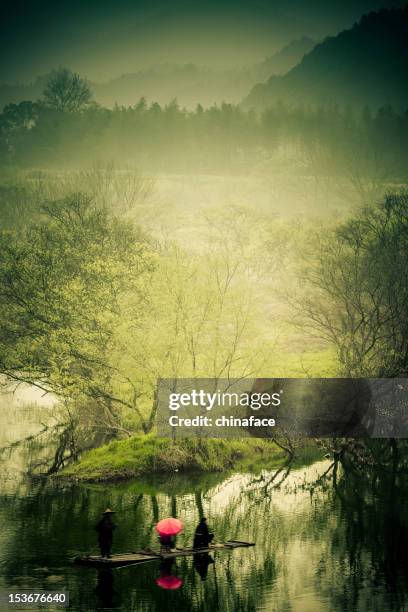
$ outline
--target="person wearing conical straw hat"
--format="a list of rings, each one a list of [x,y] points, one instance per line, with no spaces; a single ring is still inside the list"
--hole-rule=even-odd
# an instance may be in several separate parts
[[[101,551],[101,557],[107,558],[111,558],[111,552],[113,540],[113,532],[116,527],[112,520],[112,516],[115,512],[109,508],[108,508],[102,513],[102,517],[94,529],[98,532],[98,540]]]

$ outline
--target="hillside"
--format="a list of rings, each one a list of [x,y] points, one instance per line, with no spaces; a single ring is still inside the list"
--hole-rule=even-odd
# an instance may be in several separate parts
[[[196,65],[191,63],[182,65],[174,64],[163,64],[120,76],[104,83],[90,83],[96,101],[105,106],[111,107],[117,104],[125,106],[133,106],[142,96],[150,102],[154,101],[164,105],[176,98],[181,106],[194,109],[199,102],[204,107],[223,102],[238,103],[253,85],[273,74],[278,75],[285,73],[296,65],[308,51],[312,49],[315,43],[307,36],[292,41],[277,52],[259,63],[230,69],[223,69]],[[0,108],[11,102],[15,103],[24,100],[34,100],[40,97],[47,77],[43,75],[31,84],[0,84]]]
[[[206,66],[198,66],[193,64],[179,65],[161,65],[145,70],[121,76],[106,83],[93,85],[96,100],[105,106],[111,106],[116,102],[125,105],[133,105],[142,95],[150,101],[156,101],[163,105],[176,98],[181,106],[193,108],[199,103],[204,107],[223,102],[238,103],[250,88],[257,82],[266,78],[271,75],[281,75],[292,69],[315,44],[309,37],[303,37],[292,41],[276,53],[257,64],[229,69],[217,69]]]
[[[292,41],[278,52],[267,58],[255,68],[253,72],[258,74],[260,78],[265,79],[273,75],[283,75],[293,68],[302,60],[303,56],[310,52],[316,44],[311,38],[305,36]]]
[[[358,106],[370,105],[373,109],[389,104],[398,109],[405,109],[408,105],[408,88],[407,84],[408,64],[408,6],[402,9],[381,10],[364,16],[351,29],[343,31],[336,36],[327,38],[304,57],[302,61],[284,76],[273,76],[265,83],[256,85],[242,103],[243,108],[263,109],[279,101],[291,104],[303,103],[320,105],[330,103]]]

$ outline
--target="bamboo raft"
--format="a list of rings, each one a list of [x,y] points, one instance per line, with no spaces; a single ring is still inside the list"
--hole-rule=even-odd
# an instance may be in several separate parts
[[[245,542],[233,540],[229,540],[223,543],[213,544],[203,548],[179,548],[173,549],[167,552],[163,551],[156,552],[152,550],[141,550],[129,553],[114,554],[109,558],[98,556],[89,555],[74,558],[74,564],[96,567],[122,567],[127,565],[144,563],[156,560],[162,560],[180,557],[233,549],[241,547],[249,547],[254,546],[254,543]]]

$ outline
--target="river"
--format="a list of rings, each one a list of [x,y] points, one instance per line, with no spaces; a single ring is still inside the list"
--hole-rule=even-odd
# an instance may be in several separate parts
[[[31,481],[23,475],[24,453],[34,451],[18,447],[2,455],[0,503],[0,590],[29,588],[70,591],[70,610],[85,612],[95,610],[152,611],[249,612],[261,610],[283,612],[370,611],[408,610],[406,557],[408,549],[407,520],[407,498],[404,480],[393,480],[390,488],[380,476],[366,478],[337,471],[334,478],[330,459],[305,462],[273,472],[188,475],[178,474],[110,485],[73,485],[60,482]],[[107,505],[115,510],[116,529],[113,552],[129,551],[158,544],[154,526],[158,519],[172,514],[184,521],[185,528],[176,545],[190,545],[200,513],[205,514],[217,540],[238,539],[254,542],[254,547],[212,553],[195,560],[190,557],[178,558],[169,569],[156,562],[104,571],[72,565],[72,559],[77,555],[97,551],[95,525]],[[3,425],[22,422],[21,430],[31,431],[33,410],[21,403],[2,413]],[[157,579],[169,573],[183,581],[179,589],[167,590],[157,585]]]

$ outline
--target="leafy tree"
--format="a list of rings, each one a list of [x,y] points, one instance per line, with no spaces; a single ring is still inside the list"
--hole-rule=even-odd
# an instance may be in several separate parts
[[[49,108],[63,112],[74,113],[82,110],[88,106],[92,98],[92,93],[87,82],[76,73],[74,73],[67,68],[62,67],[53,71],[48,79],[43,93],[44,101]]]
[[[77,194],[43,205],[41,221],[21,231],[4,231],[0,236],[0,372],[10,380],[32,384],[71,403],[96,406],[95,418],[98,427],[115,431],[121,429],[120,407],[132,411],[143,421],[136,404],[137,386],[117,364],[117,356],[124,344],[120,336],[120,328],[125,311],[134,326],[144,317],[147,281],[153,268],[153,256],[147,240],[129,221],[123,222],[110,215],[106,209],[97,206],[87,197]]]

